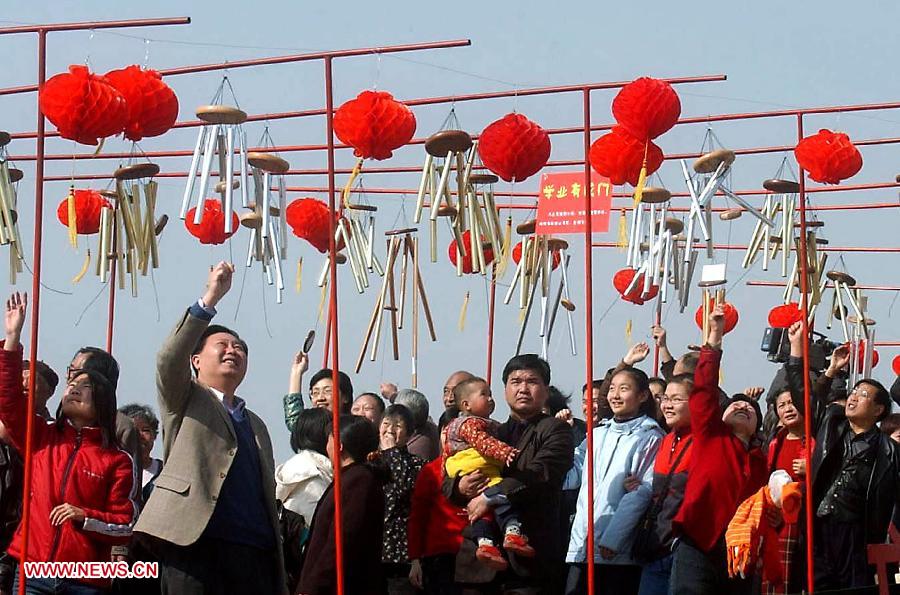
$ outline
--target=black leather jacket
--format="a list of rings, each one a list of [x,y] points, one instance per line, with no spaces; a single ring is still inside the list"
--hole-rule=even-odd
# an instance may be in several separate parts
[[[812,424],[816,441],[812,461],[812,479],[814,511],[818,506],[828,491],[827,478],[834,477],[843,463],[843,449],[844,437],[851,430],[842,405],[828,402],[830,380],[823,375],[813,386],[811,395],[812,409]],[[867,543],[884,543],[895,506],[900,505],[900,451],[889,437],[879,432],[875,461],[868,483],[864,515],[866,539]],[[788,381],[795,407],[805,414],[803,394],[803,366],[800,358],[791,358],[785,366]]]

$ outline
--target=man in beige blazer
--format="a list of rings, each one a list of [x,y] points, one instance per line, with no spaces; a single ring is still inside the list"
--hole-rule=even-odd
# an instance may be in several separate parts
[[[248,356],[247,344],[233,331],[222,326],[209,324],[215,314],[215,307],[230,288],[235,266],[222,261],[210,271],[206,290],[201,299],[191,305],[157,355],[158,402],[163,426],[164,465],[134,531],[148,535],[161,562],[162,593],[183,595],[241,593],[281,594],[286,592],[278,518],[275,505],[273,450],[265,423],[235,394],[245,375]]]

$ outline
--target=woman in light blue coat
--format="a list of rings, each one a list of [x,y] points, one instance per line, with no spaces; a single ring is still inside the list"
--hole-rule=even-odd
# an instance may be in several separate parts
[[[631,550],[638,524],[651,501],[653,466],[659,444],[664,434],[653,416],[656,406],[651,394],[647,374],[634,368],[625,368],[613,375],[608,394],[608,401],[614,415],[613,419],[605,420],[593,430],[594,503],[593,510],[594,529],[595,593],[612,595],[637,593],[642,569],[632,558]],[[586,441],[576,448],[574,465],[567,476],[564,490],[581,486],[566,561],[571,564],[566,587],[566,595],[586,592],[587,521],[588,517]]]

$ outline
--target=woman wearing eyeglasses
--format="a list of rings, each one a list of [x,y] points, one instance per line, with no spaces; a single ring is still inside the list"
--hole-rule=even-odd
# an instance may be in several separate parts
[[[115,432],[116,404],[115,390],[104,376],[93,370],[84,370],[73,374],[65,387],[57,419],[49,422],[37,416],[33,420],[33,438],[32,442],[33,470],[27,561],[74,562],[110,561],[111,545],[126,544],[129,540],[137,509],[132,461],[118,446]],[[6,427],[14,445],[20,452],[24,451],[27,420],[27,402],[21,382],[22,352],[20,337],[27,309],[27,297],[16,292],[7,300],[5,314],[6,340],[0,353],[0,419]],[[109,580],[82,580],[28,578],[25,592],[37,593],[53,587],[55,593],[91,594],[104,592],[109,585]],[[24,525],[20,525],[8,550],[15,559],[21,558]]]

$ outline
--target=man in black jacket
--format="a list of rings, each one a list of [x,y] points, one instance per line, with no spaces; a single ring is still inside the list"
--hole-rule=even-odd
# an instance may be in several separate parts
[[[512,358],[504,368],[502,377],[505,385],[505,397],[511,411],[510,418],[499,427],[497,438],[519,449],[519,455],[511,466],[504,468],[502,482],[483,491],[484,477],[477,471],[455,482],[445,480],[445,493],[462,502],[469,497],[468,512],[470,520],[478,519],[495,507],[508,502],[513,504],[519,513],[523,532],[535,550],[535,557],[527,560],[510,554],[510,571],[496,579],[506,592],[548,595],[560,591],[558,582],[564,553],[559,533],[560,495],[564,477],[573,464],[574,445],[571,429],[564,421],[544,414],[550,381],[550,367],[546,361],[534,354],[524,354]],[[457,564],[457,580],[465,582],[479,582],[485,578],[484,568],[474,558],[474,546],[468,537],[464,542]]]
[[[879,431],[876,424],[890,413],[891,401],[888,391],[877,381],[863,378],[850,390],[845,405],[828,401],[820,391],[814,391],[812,400],[815,447],[812,459],[814,530],[814,565],[816,590],[841,589],[874,585],[874,573],[868,566],[866,545],[885,542],[894,507],[900,503],[900,453],[893,442]],[[795,406],[804,412],[802,350],[803,334],[799,321],[789,329],[791,356],[786,366],[787,376]],[[846,347],[839,347],[832,355],[831,363],[824,375],[828,380],[849,363],[850,354]]]

